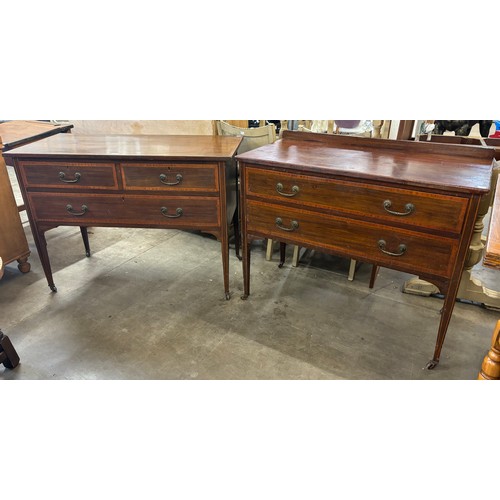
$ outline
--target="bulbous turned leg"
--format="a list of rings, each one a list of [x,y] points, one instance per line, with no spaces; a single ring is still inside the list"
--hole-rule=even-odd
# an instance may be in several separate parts
[[[478,376],[478,380],[500,380],[500,321],[498,321],[492,336],[491,347],[488,353],[485,357],[482,364],[481,370]]]
[[[25,273],[29,272],[31,268],[31,264],[28,261],[28,257],[24,257],[17,260],[18,264],[18,268],[20,272]]]

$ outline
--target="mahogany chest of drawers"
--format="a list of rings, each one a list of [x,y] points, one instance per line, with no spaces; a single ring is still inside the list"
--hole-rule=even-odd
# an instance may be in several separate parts
[[[50,288],[56,292],[46,246],[45,231],[61,225],[81,227],[89,254],[86,226],[138,227],[200,230],[214,235],[221,243],[224,286],[225,295],[229,299],[229,270],[228,227],[235,213],[237,190],[234,156],[241,139],[232,137],[206,136],[98,136],[60,135],[13,150],[5,155],[14,166],[25,201],[35,242]]]
[[[417,275],[435,284],[446,295],[433,359],[427,367],[432,368],[437,364],[454,304],[480,200],[490,189],[494,150],[469,146],[457,146],[406,141],[394,141],[285,131],[281,141],[237,156],[241,171],[244,298],[248,297],[250,290],[250,242],[257,238],[267,238],[328,252]]]

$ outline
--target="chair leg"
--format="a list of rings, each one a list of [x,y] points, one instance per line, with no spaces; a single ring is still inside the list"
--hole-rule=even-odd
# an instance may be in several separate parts
[[[0,364],[2,364],[9,369],[13,369],[17,367],[19,363],[20,359],[9,338],[0,331]]]
[[[356,263],[357,263],[355,259],[351,259],[350,264],[348,275],[348,279],[349,281],[353,281],[355,273],[356,267]]]
[[[373,288],[377,275],[378,271],[378,267],[377,265],[373,265],[372,268],[369,285],[369,288]]]
[[[87,227],[80,226],[80,229],[85,248],[86,252],[86,256],[89,257],[91,255],[89,242],[88,235]]]
[[[268,239],[267,241],[266,260],[270,261],[271,259],[272,261],[273,247],[273,241],[272,239]]]
[[[240,254],[240,238],[241,238],[239,226],[239,211],[238,206],[235,211],[235,213],[233,217],[233,224],[235,243],[235,252],[236,256],[239,260],[243,260]]]
[[[294,245],[292,261],[292,267],[298,267],[299,264],[300,248],[298,245]]]
[[[239,168],[236,164],[235,173],[235,184],[236,200],[236,204],[235,213],[233,217],[233,225],[235,241],[235,253],[237,258],[241,261],[242,257],[240,254],[241,239],[240,224],[241,217],[240,208],[240,191]]]
[[[285,261],[286,253],[286,243],[280,242],[280,259],[278,267],[280,268],[283,267]]]

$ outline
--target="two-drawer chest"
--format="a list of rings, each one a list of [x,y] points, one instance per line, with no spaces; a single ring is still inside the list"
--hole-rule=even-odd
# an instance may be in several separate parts
[[[229,299],[229,257],[228,228],[236,209],[237,186],[234,156],[241,139],[232,137],[205,136],[90,136],[69,134],[52,137],[17,149],[5,154],[8,162],[14,165],[26,206],[35,242],[49,286],[52,290],[56,291],[47,250],[45,231],[58,226],[80,226],[88,257],[90,252],[86,227],[90,226],[167,228],[198,230],[212,234],[221,242],[224,287],[225,295]]]
[[[237,156],[241,171],[244,298],[250,294],[250,244],[253,239],[267,238],[335,254],[417,275],[435,284],[446,297],[444,302],[433,359],[427,367],[432,368],[437,364],[452,312],[481,197],[490,190],[494,149],[405,141],[394,141],[285,131],[281,141]]]

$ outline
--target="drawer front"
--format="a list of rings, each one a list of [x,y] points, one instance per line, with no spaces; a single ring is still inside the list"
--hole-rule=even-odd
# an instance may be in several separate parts
[[[153,227],[158,226],[192,228],[219,227],[219,202],[217,198],[196,197],[158,196],[134,196],[54,193],[50,194],[36,193],[31,193],[28,198],[34,216],[38,221],[55,222],[62,224],[81,225],[97,224],[116,225],[145,226]]]
[[[61,162],[40,162],[20,161],[21,174],[28,189],[32,187],[34,188],[43,187],[67,189],[78,189],[85,188],[118,190],[118,185],[114,163]]]
[[[249,200],[247,204],[247,232],[253,235],[286,241],[306,247],[321,247],[334,253],[338,253],[349,257],[375,261],[380,265],[405,271],[414,274],[425,273],[445,277],[451,276],[457,253],[459,240],[454,238],[446,238],[392,227],[379,224],[322,214]]]
[[[155,164],[126,163],[121,166],[124,185],[125,190],[133,190],[181,191],[219,192],[218,173],[218,167],[216,163],[202,164],[163,163]]]
[[[403,189],[374,186],[369,184],[276,172],[249,167],[246,171],[246,191],[249,196],[260,196],[280,202],[284,200],[292,204],[299,204],[305,207],[323,208],[337,212],[376,218],[383,222],[393,222],[397,225],[408,225],[459,234],[463,226],[468,200],[464,198],[432,194]]]

